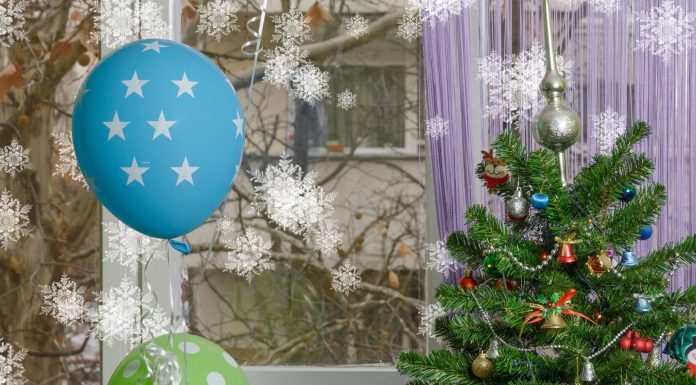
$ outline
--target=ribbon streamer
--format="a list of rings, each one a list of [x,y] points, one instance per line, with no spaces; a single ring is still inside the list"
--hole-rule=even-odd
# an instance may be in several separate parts
[[[164,385],[179,385],[181,382],[181,371],[177,360],[173,353],[167,351],[152,341],[143,348],[143,357],[147,370],[147,374],[143,375],[139,382],[142,384],[144,379],[151,379],[153,384]]]
[[[565,314],[585,319],[591,323],[596,324],[596,322],[582,313],[572,310],[568,307],[572,306],[568,303],[577,293],[575,289],[570,289],[559,298],[555,303],[551,303],[547,306],[539,304],[529,304],[534,310],[526,315],[520,329],[520,337],[523,332],[524,328],[527,324],[531,324],[539,322],[545,319],[544,314],[546,312],[560,310],[561,314]]]

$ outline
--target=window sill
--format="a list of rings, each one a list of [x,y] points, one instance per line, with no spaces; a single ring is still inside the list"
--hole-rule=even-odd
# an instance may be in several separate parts
[[[409,379],[399,374],[393,366],[360,365],[355,366],[320,367],[316,366],[249,366],[243,368],[248,378],[250,384],[259,385],[276,385],[280,383],[284,385],[353,385],[357,384],[366,385],[405,385]]]

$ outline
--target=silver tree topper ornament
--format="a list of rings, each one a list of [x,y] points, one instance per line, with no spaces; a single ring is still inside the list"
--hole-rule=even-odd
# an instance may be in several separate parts
[[[580,117],[575,111],[564,105],[563,97],[566,87],[566,83],[563,76],[558,70],[554,48],[549,1],[544,0],[544,16],[545,38],[547,57],[547,69],[541,84],[541,90],[547,100],[547,104],[534,119],[532,125],[533,134],[537,143],[557,154],[560,171],[561,182],[563,186],[567,185],[565,173],[565,162],[564,151],[576,142],[581,132]]]

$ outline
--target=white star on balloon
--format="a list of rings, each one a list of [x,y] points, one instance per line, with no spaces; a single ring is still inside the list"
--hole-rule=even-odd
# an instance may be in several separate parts
[[[158,136],[162,135],[166,136],[170,141],[172,138],[169,130],[177,121],[168,121],[165,119],[163,111],[160,111],[159,117],[157,121],[148,121],[147,123],[155,129],[153,136],[153,140],[157,138]]]
[[[237,111],[237,115],[236,119],[233,120],[236,127],[236,137],[238,137],[242,135],[244,131],[243,132],[244,125],[244,121],[241,117],[239,113],[239,111]]]
[[[137,161],[135,157],[133,157],[132,163],[130,167],[120,167],[128,175],[128,179],[126,185],[130,185],[132,182],[136,181],[144,186],[144,182],[142,176],[150,167],[138,167]]]
[[[121,82],[127,86],[128,88],[126,92],[125,98],[134,93],[140,96],[140,97],[144,97],[142,89],[142,86],[149,82],[149,80],[142,80],[138,78],[137,71],[134,71],[132,78],[129,80],[122,80]]]
[[[130,122],[120,121],[120,119],[117,112],[115,112],[112,121],[108,122],[103,122],[103,124],[109,128],[109,133],[107,141],[111,140],[115,135],[125,140],[125,136],[123,130]]]
[[[200,168],[191,166],[190,166],[188,162],[187,157],[185,157],[181,166],[179,167],[172,167],[170,168],[178,174],[178,178],[176,184],[177,186],[184,181],[188,182],[192,185],[194,184],[192,175]]]
[[[190,95],[191,97],[195,97],[193,91],[193,87],[199,82],[190,81],[188,78],[186,73],[184,72],[181,80],[172,80],[172,82],[176,84],[177,87],[179,87],[177,95],[177,98],[185,93]]]
[[[160,44],[160,42],[156,40],[154,40],[156,41],[140,43],[144,46],[144,48],[142,52],[150,51],[154,51],[158,53],[159,55],[161,47],[162,48],[167,48],[168,46]]]

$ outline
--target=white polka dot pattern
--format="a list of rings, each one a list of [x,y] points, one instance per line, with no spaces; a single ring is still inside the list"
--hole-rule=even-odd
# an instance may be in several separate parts
[[[178,347],[180,351],[185,352],[188,354],[193,354],[197,353],[201,350],[200,349],[198,345],[192,342],[188,341],[184,342],[181,342]]]
[[[130,362],[123,371],[123,376],[124,378],[128,378],[132,376],[136,373],[140,366],[140,362],[139,360],[135,360],[131,362]]]
[[[223,376],[219,373],[215,372],[212,372],[208,374],[207,379],[207,385],[225,385],[225,381]]]

